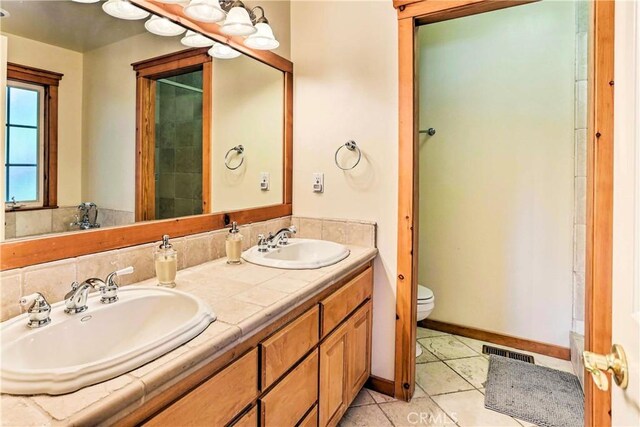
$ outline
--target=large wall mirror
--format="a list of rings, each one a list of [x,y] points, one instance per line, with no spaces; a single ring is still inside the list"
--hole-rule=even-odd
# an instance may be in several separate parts
[[[137,4],[149,16],[165,16],[182,27],[179,35],[162,37],[144,28],[149,18],[134,20],[114,18],[103,11],[104,2],[87,3],[72,1],[9,1],[2,4],[1,32],[7,39],[7,73],[4,150],[5,154],[3,194],[5,249],[11,249],[9,242],[91,232],[165,219],[165,228],[182,223],[174,235],[220,228],[231,219],[250,221],[290,213],[292,63],[268,50],[253,50],[241,44],[243,38],[222,36],[215,23],[201,29],[197,21],[187,21],[180,5],[134,0],[129,5]],[[136,241],[118,243],[122,246],[144,242],[155,230],[135,229]],[[271,1],[263,5],[268,12]],[[287,29],[288,21],[279,24]]]

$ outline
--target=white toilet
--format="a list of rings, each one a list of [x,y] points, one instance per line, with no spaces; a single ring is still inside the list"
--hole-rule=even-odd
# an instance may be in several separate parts
[[[426,319],[430,315],[434,308],[435,304],[435,298],[433,292],[428,288],[422,285],[418,285],[417,312],[417,320],[420,321]],[[416,358],[422,354],[422,349],[420,345],[416,342]]]

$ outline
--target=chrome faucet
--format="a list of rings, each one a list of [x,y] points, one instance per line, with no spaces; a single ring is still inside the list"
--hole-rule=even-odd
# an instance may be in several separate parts
[[[77,282],[73,282],[70,291],[64,296],[66,308],[64,311],[69,314],[75,314],[83,312],[87,310],[87,301],[88,295],[91,289],[95,289],[100,290],[106,288],[107,284],[100,279],[96,278],[89,278],[81,284]]]
[[[97,223],[98,213],[98,208],[96,204],[92,202],[82,202],[77,208],[76,221],[70,224],[71,227],[77,227],[82,230],[86,230],[94,228],[99,228],[101,224]]]
[[[297,230],[295,226],[291,226],[289,227],[283,228],[274,234],[270,233],[267,239],[267,247],[270,249],[275,249],[279,244],[284,246],[288,244],[288,240],[291,234],[296,234]]]
[[[64,298],[66,307],[65,312],[69,314],[74,314],[86,311],[87,307],[87,301],[89,292],[93,289],[100,291],[101,295],[101,303],[106,304],[115,303],[118,299],[117,293],[118,289],[118,285],[116,282],[116,278],[121,275],[130,274],[134,272],[134,267],[131,266],[126,268],[112,272],[107,277],[105,282],[98,278],[92,278],[88,279],[81,284],[77,282],[73,282],[71,291],[66,294]]]
[[[48,325],[51,321],[50,317],[51,307],[44,297],[41,293],[36,292],[32,294],[24,296],[19,300],[19,304],[24,307],[29,306],[27,310],[29,320],[27,324],[28,328],[39,328]]]

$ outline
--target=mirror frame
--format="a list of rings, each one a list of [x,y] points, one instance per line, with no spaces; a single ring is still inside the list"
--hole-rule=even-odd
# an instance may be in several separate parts
[[[193,21],[184,14],[180,5],[162,3],[151,0],[129,0],[134,4],[154,14],[168,18],[184,27],[203,34],[210,38],[228,45],[246,55],[283,72],[284,78],[283,202],[280,204],[227,212],[213,213],[163,220],[158,220],[108,228],[30,238],[0,243],[0,271],[23,267],[143,244],[158,241],[164,233],[176,237],[223,229],[233,220],[242,225],[276,218],[292,214],[293,146],[293,62],[270,51],[253,50],[243,45],[241,37],[229,37],[221,33],[217,24],[207,24]]]

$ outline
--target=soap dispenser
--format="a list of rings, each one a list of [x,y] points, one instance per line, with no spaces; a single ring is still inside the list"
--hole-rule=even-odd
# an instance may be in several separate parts
[[[239,230],[235,221],[234,221],[230,230],[227,236],[225,245],[226,249],[227,261],[228,264],[237,264],[241,263],[242,243],[243,237]]]
[[[168,235],[163,235],[162,242],[156,250],[154,255],[155,269],[158,281],[158,286],[173,288],[176,286],[175,280],[177,272],[177,251],[172,248]]]

